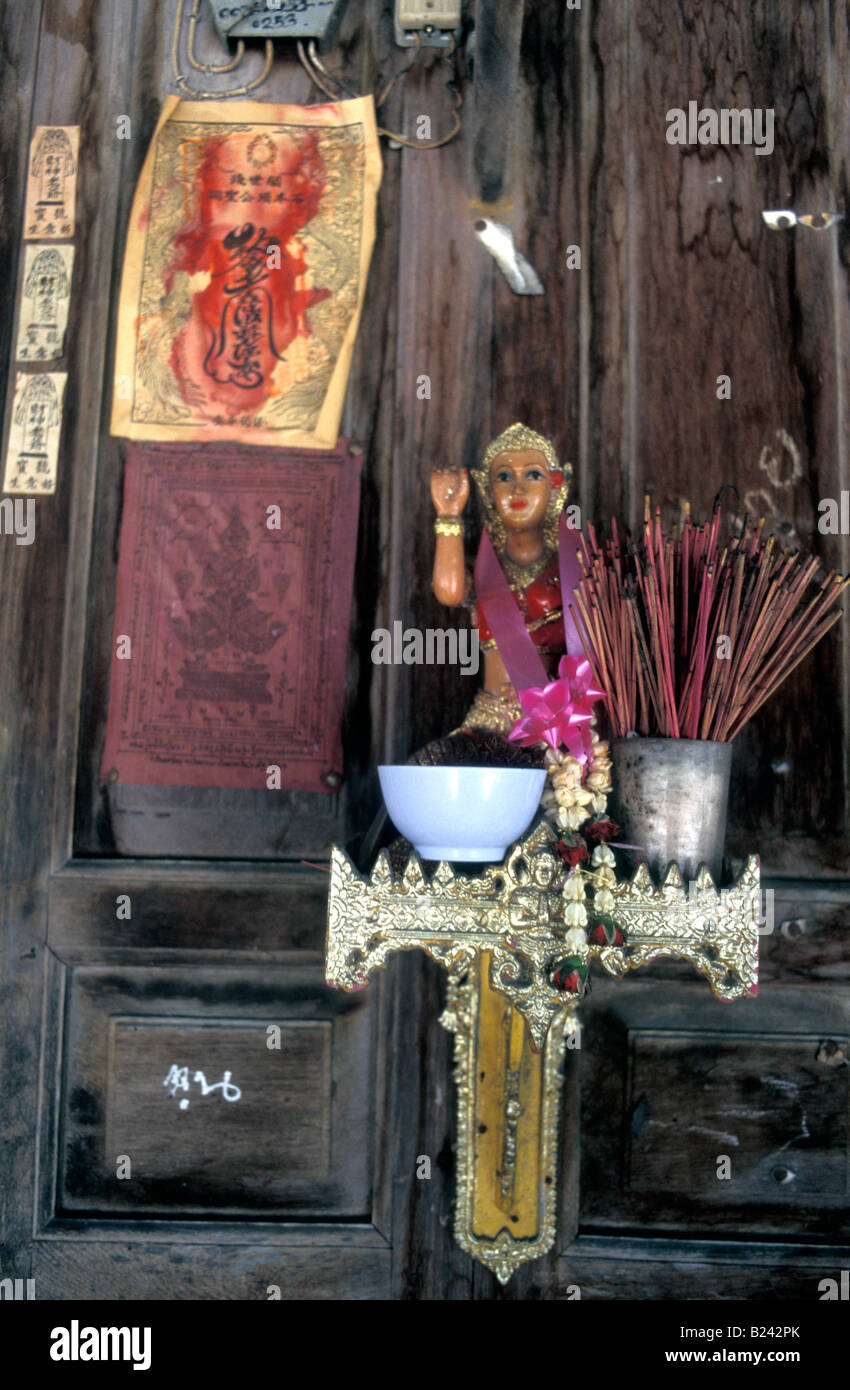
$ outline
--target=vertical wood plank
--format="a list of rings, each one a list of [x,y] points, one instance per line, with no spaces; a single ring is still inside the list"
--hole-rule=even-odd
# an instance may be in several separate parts
[[[339,820],[354,832],[377,805],[375,762],[398,759],[458,722],[473,694],[455,668],[373,667],[370,636],[373,625],[447,626],[458,620],[430,596],[433,533],[427,474],[434,462],[474,464],[491,436],[516,417],[550,434],[574,466],[584,516],[639,515],[645,486],[673,513],[686,495],[704,512],[727,475],[782,534],[847,570],[849,539],[819,536],[817,502],[848,487],[847,441],[850,417],[848,5],[822,0],[802,8],[683,1],[679,7],[606,1],[572,12],[558,0],[525,6],[514,157],[496,216],[510,224],[547,287],[544,298],[517,300],[471,231],[479,206],[471,150],[476,111],[468,82],[461,137],[440,151],[385,150],[377,239],[343,426],[366,450],[345,726],[350,782]],[[172,90],[169,50],[176,0],[102,6],[75,0],[14,7],[6,21],[0,236],[8,291],[0,303],[0,379],[8,388],[23,180],[32,123],[81,123],[80,223],[66,367],[70,371],[57,496],[39,500],[35,545],[0,544],[3,652],[0,706],[11,714],[2,765],[7,796],[2,842],[7,1108],[4,1134],[19,1141],[2,1175],[11,1276],[28,1276],[33,1197],[30,1142],[42,1020],[56,1044],[57,969],[44,970],[45,878],[71,851],[70,788],[77,777],[79,842],[88,853],[111,849],[97,786],[98,740],[105,716],[122,462],[121,445],[107,435],[116,296],[130,199],[164,93]],[[380,987],[378,1221],[393,1241],[394,1298],[512,1299],[562,1296],[564,1262],[553,1256],[524,1269],[503,1291],[452,1239],[454,1107],[450,1036],[437,1025],[445,981],[435,964],[413,954],[393,960]],[[848,766],[848,640],[836,632],[741,741],[736,775],[735,832],[747,847],[770,845],[771,868],[847,875],[844,801]],[[775,107],[776,152],[666,145],[666,110],[695,98],[702,105]],[[410,60],[391,42],[391,0],[351,6],[330,63],[363,91]],[[438,55],[425,52],[389,100],[380,122],[414,137],[416,115],[430,114],[435,135],[446,130],[452,109]],[[577,1066],[567,1079],[565,1181],[573,1199],[562,1209],[562,1252],[577,1222]],[[842,212],[846,220],[830,232],[768,233],[760,210],[777,206]],[[258,100],[320,100],[288,50]],[[114,140],[116,115],[131,115],[133,140]],[[716,399],[718,373],[732,375],[732,401]],[[566,270],[565,247],[580,244],[582,271]],[[432,1182],[416,1180],[417,1155],[432,1158]],[[45,1103],[50,1117],[53,1052],[47,1048]],[[431,399],[417,399],[418,376],[431,376]],[[202,26],[201,51],[220,55]]]
[[[448,627],[466,618],[440,606],[429,591],[434,542],[428,472],[435,466],[472,466],[487,439],[488,359],[482,348],[490,338],[490,266],[472,231],[471,111],[466,108],[460,137],[441,149],[386,151],[386,161],[399,161],[395,358],[388,386],[393,402],[393,435],[379,475],[384,504],[380,550],[385,559],[375,623],[382,626]],[[388,1060],[388,1114],[395,1117],[383,1171],[390,1195],[395,1297],[403,1299],[468,1299],[473,1279],[472,1261],[457,1248],[452,1237],[454,1091],[451,1081],[452,1038],[436,1022],[444,1000],[442,972],[418,953],[393,961],[388,974],[379,1034]],[[378,749],[382,761],[404,761],[420,744],[453,728],[473,699],[456,667],[376,667],[372,678],[386,716]],[[431,52],[424,52],[408,75],[399,102],[387,112],[386,126],[415,139],[417,115],[430,115],[433,138],[448,130],[451,109],[445,64]],[[432,1181],[416,1179],[416,1157],[423,1153],[431,1158]],[[429,377],[430,399],[417,389],[417,378]]]
[[[5,1132],[20,1142],[6,1146],[6,1237],[10,1251],[26,1252],[33,1214],[33,1105],[38,1089],[46,915],[45,886],[50,863],[54,781],[58,761],[66,772],[73,759],[74,729],[67,744],[59,734],[59,694],[63,681],[79,679],[85,589],[80,567],[96,450],[105,329],[103,307],[108,288],[120,153],[108,127],[109,117],[121,111],[121,93],[127,89],[134,55],[113,12],[66,0],[44,0],[38,32],[38,68],[34,76],[31,121],[35,124],[81,124],[77,245],[66,361],[69,374],[56,495],[36,501],[36,534],[32,546],[3,545],[0,549],[0,582],[4,596],[0,619],[4,660],[0,674],[0,705],[8,714],[10,736],[0,752],[0,770],[7,797],[2,840],[5,1057]],[[23,125],[17,135],[24,158],[32,131]],[[21,227],[18,209],[9,217],[17,238]],[[32,72],[24,47],[22,78]],[[65,776],[61,794],[68,799],[71,777]],[[70,552],[78,564],[67,566]]]
[[[473,466],[488,438],[488,407],[491,263],[473,233],[469,132],[472,115],[467,109],[461,136],[441,149],[400,151],[402,168],[398,223],[398,331],[395,368],[395,424],[391,475],[384,480],[389,508],[386,516],[391,542],[386,592],[376,623],[390,628],[395,620],[420,628],[452,626],[469,621],[464,614],[441,607],[431,594],[434,536],[428,473],[436,466]],[[456,726],[475,694],[455,666],[382,666],[378,679],[385,683],[387,720],[381,748],[383,761],[405,761],[416,747]],[[449,74],[446,64],[427,50],[406,79],[403,133],[414,139],[418,115],[430,115],[433,136],[448,130],[452,106],[445,84]],[[471,565],[473,553],[467,538],[467,560]],[[473,521],[474,502],[466,510]]]
[[[165,94],[180,91],[172,76],[171,47],[177,0],[170,0],[145,18],[146,40],[136,51],[147,56],[135,66],[130,100],[134,124],[133,150],[121,179],[121,206],[115,240],[108,316],[109,333],[104,387],[106,403],[101,429],[94,534],[109,541],[94,548],[89,578],[90,602],[86,632],[85,678],[82,687],[74,843],[78,853],[176,854],[195,857],[282,858],[323,855],[332,842],[349,839],[350,806],[360,790],[357,782],[334,796],[220,789],[106,788],[99,781],[112,659],[112,632],[122,494],[123,444],[109,436],[108,427],[116,312],[131,199]],[[300,104],[326,100],[297,60],[293,46],[277,47],[269,78],[255,91],[256,100]],[[353,7],[349,8],[339,37],[349,63],[367,73],[371,62],[366,34]],[[204,75],[188,65],[185,22],[178,52],[185,78],[193,89],[226,89],[237,80],[234,74]],[[208,11],[204,8],[197,32],[197,57],[202,61],[220,62],[223,54]],[[259,69],[262,49],[251,44],[239,70],[239,80]],[[345,727],[361,731],[365,721],[357,708],[346,716]],[[371,604],[371,579],[364,592],[366,608]],[[370,309],[367,304],[363,322],[367,335]],[[376,279],[374,266],[369,281],[370,293]],[[345,742],[356,747],[360,740],[353,736]],[[364,74],[364,91],[372,85]],[[366,476],[363,493],[370,495]]]
[[[390,538],[387,518],[394,467],[393,442],[396,408],[395,404],[398,325],[399,242],[398,225],[403,159],[382,140],[383,177],[378,200],[376,238],[360,329],[356,340],[343,419],[343,433],[364,446],[364,458],[343,738],[346,755],[346,789],[350,806],[349,835],[368,825],[381,803],[375,767],[384,757],[383,743],[388,722],[387,687],[382,677],[384,669],[371,663],[371,634],[386,608]],[[360,70],[362,91],[385,89],[392,73],[405,65],[393,43],[391,21],[385,0],[368,0],[368,43],[363,46]],[[389,108],[378,108],[378,125],[390,125],[399,116],[398,99],[394,97]]]
[[[835,232],[770,232],[761,218],[762,209],[789,206],[800,212],[819,211],[833,196],[824,83],[831,43],[825,5],[791,13],[762,5],[743,8],[686,0],[677,24],[659,4],[629,5],[629,159],[634,163],[630,194],[630,355],[636,364],[629,394],[635,441],[629,481],[634,525],[644,490],[673,517],[689,497],[697,517],[707,514],[720,483],[734,483],[747,513],[763,516],[782,541],[824,553],[817,527],[816,499],[837,494],[838,436],[835,285],[831,273]],[[731,811],[733,830],[760,840],[769,870],[782,871],[784,837],[802,834],[812,839],[844,832],[844,778],[841,758],[825,759],[815,779],[809,774],[814,749],[839,746],[843,733],[841,693],[834,680],[840,637],[833,632],[737,740]],[[670,146],[666,139],[668,109],[686,109],[692,99],[702,108],[775,108],[775,148],[762,156],[745,145]],[[731,400],[717,398],[717,378],[731,377]]]
[[[835,483],[840,494],[850,488],[850,325],[850,103],[847,99],[848,75],[850,71],[850,4],[831,4],[824,0],[826,14],[832,22],[827,60],[827,100],[828,144],[831,152],[830,185],[831,205],[841,216],[834,233],[831,251],[831,296],[833,304],[832,322],[835,346],[834,382],[836,423],[835,432],[836,464]],[[841,672],[843,757],[842,764],[845,797],[844,824],[850,826],[850,639],[843,635],[837,637],[838,657]],[[837,546],[824,537],[824,556],[844,574],[850,572],[850,536],[842,536]]]
[[[496,267],[492,266],[493,314],[491,390],[493,434],[519,419],[553,440],[560,460],[571,462],[575,471],[570,500],[588,506],[578,461],[581,370],[579,352],[582,278],[587,274],[588,245],[582,246],[582,190],[580,186],[582,80],[580,35],[581,13],[547,3],[527,10],[523,36],[521,78],[515,113],[515,147],[511,181],[505,188],[502,220],[511,224],[517,245],[537,270],[546,292],[541,296],[516,296]],[[583,269],[567,269],[566,247],[578,245],[583,255]]]
[[[109,435],[117,307],[127,227],[134,190],[158,116],[168,69],[173,4],[158,6],[146,0],[135,11],[132,32],[135,61],[125,70],[125,87],[113,102],[111,139],[110,196],[104,206],[103,255],[96,260],[99,278],[94,298],[99,310],[92,388],[97,397],[96,427],[93,432],[89,492],[80,509],[80,522],[71,556],[80,597],[75,607],[77,619],[70,629],[60,743],[65,755],[59,767],[55,839],[55,863],[61,863],[72,851],[74,840],[81,853],[115,852],[115,843],[99,778],[99,764],[105,735],[123,481],[123,443]],[[130,116],[131,139],[119,142],[114,139],[116,115]],[[65,801],[63,789],[71,779],[75,793],[72,803]],[[66,697],[79,691],[77,700]]]
[[[0,297],[0,412],[4,411],[6,396],[14,390],[14,378],[10,368],[15,331],[16,285],[19,261],[23,260],[21,244],[23,202],[26,184],[32,97],[34,90],[42,1],[26,7],[19,6],[9,13],[0,39],[3,49],[0,71],[0,99],[4,118],[0,127],[0,163],[5,173],[0,185],[0,282],[3,291]]]
[[[590,252],[582,276],[586,286],[581,343],[586,360],[587,402],[583,409],[581,472],[582,500],[586,515],[600,523],[607,513],[622,515],[632,510],[631,484],[633,337],[631,329],[630,262],[635,210],[632,189],[630,113],[627,74],[628,6],[605,3],[594,7],[586,25],[590,31],[583,50],[582,85],[582,188],[585,204],[582,244]]]

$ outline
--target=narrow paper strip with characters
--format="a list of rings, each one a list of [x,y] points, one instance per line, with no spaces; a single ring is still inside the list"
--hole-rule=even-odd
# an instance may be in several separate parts
[[[69,309],[74,253],[73,245],[36,245],[26,246],[23,281],[19,312],[16,357],[19,361],[52,361],[62,357]]]
[[[24,220],[24,236],[26,240],[48,240],[72,238],[75,230],[76,188],[80,131],[79,126],[37,126],[31,141]]]
[[[56,485],[58,453],[62,421],[62,407],[67,373],[26,374],[17,373],[11,425],[7,450],[3,491],[10,493],[20,493],[36,495],[54,493]]]

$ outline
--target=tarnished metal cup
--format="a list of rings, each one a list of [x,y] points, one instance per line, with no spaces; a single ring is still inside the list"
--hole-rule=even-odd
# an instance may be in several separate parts
[[[643,858],[660,881],[672,861],[676,863],[685,883],[696,878],[700,863],[706,864],[716,884],[720,884],[733,744],[701,740],[638,737],[612,741],[613,792],[610,815],[622,827],[618,839],[642,849],[626,851],[634,865]]]

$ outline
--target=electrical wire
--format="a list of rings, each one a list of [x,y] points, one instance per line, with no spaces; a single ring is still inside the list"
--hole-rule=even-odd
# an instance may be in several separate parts
[[[398,145],[417,150],[436,149],[449,143],[460,132],[462,97],[460,92],[454,85],[456,75],[451,61],[457,49],[453,35],[451,41],[440,60],[450,66],[451,75],[445,86],[450,88],[454,105],[452,129],[440,139],[430,141],[412,140],[403,135],[378,126],[378,132]],[[316,49],[315,41],[311,41],[306,52],[300,39],[296,44],[299,60],[310,78],[321,91],[334,102],[359,95],[339,76],[328,69],[322,62]],[[410,63],[392,77],[376,100],[376,111],[384,104],[396,82],[410,72],[422,51],[421,40],[416,32],[416,50]],[[335,92],[324,79],[335,82],[340,90]]]
[[[179,54],[181,33],[185,11],[185,0],[179,0],[175,14],[171,56],[174,80],[180,89],[193,99],[217,99],[246,94],[263,83],[269,75],[274,55],[273,45],[270,39],[266,41],[265,60],[263,70],[255,79],[236,88],[217,91],[196,90],[187,83],[180,70]],[[245,46],[243,41],[239,40],[234,58],[226,64],[220,65],[198,62],[195,52],[195,41],[197,24],[200,17],[200,0],[194,0],[193,8],[188,21],[187,52],[188,61],[193,68],[206,74],[217,74],[232,71],[238,66],[244,56]]]
[[[180,39],[185,13],[186,0],[177,0],[171,55],[174,80],[180,89],[193,99],[217,99],[246,94],[262,84],[269,75],[274,55],[272,40],[267,38],[263,70],[255,79],[238,87],[219,91],[196,90],[189,85],[180,70]],[[454,106],[451,130],[441,138],[428,141],[414,140],[378,125],[378,133],[397,145],[416,150],[436,149],[446,145],[455,138],[461,128],[462,95],[455,85],[456,75],[452,61],[457,50],[454,35],[441,56],[441,61],[449,66],[451,75],[445,85],[450,89]],[[335,102],[359,96],[345,79],[327,68],[319,55],[315,40],[310,40],[307,51],[299,39],[296,44],[299,61],[311,80],[326,97]],[[198,61],[195,50],[201,0],[193,0],[193,7],[188,19],[187,54],[189,64],[196,70],[210,75],[234,71],[243,59],[245,51],[244,40],[238,40],[235,56],[227,63],[218,65]],[[390,78],[376,99],[376,111],[384,105],[395,85],[412,70],[423,50],[419,33],[415,32],[415,51],[409,63]],[[337,90],[328,84],[336,84]]]

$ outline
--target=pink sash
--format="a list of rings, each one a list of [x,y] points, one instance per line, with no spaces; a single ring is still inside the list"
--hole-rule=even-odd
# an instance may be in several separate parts
[[[543,741],[556,750],[562,743],[582,764],[593,761],[589,728],[593,701],[604,697],[604,692],[594,686],[592,669],[584,654],[577,628],[567,611],[567,597],[582,577],[576,554],[570,555],[569,529],[562,514],[559,529],[559,565],[567,654],[560,660],[558,680],[547,681],[546,672],[511,591],[487,532],[483,532],[475,569],[476,594],[524,713],[507,737],[528,747]]]

